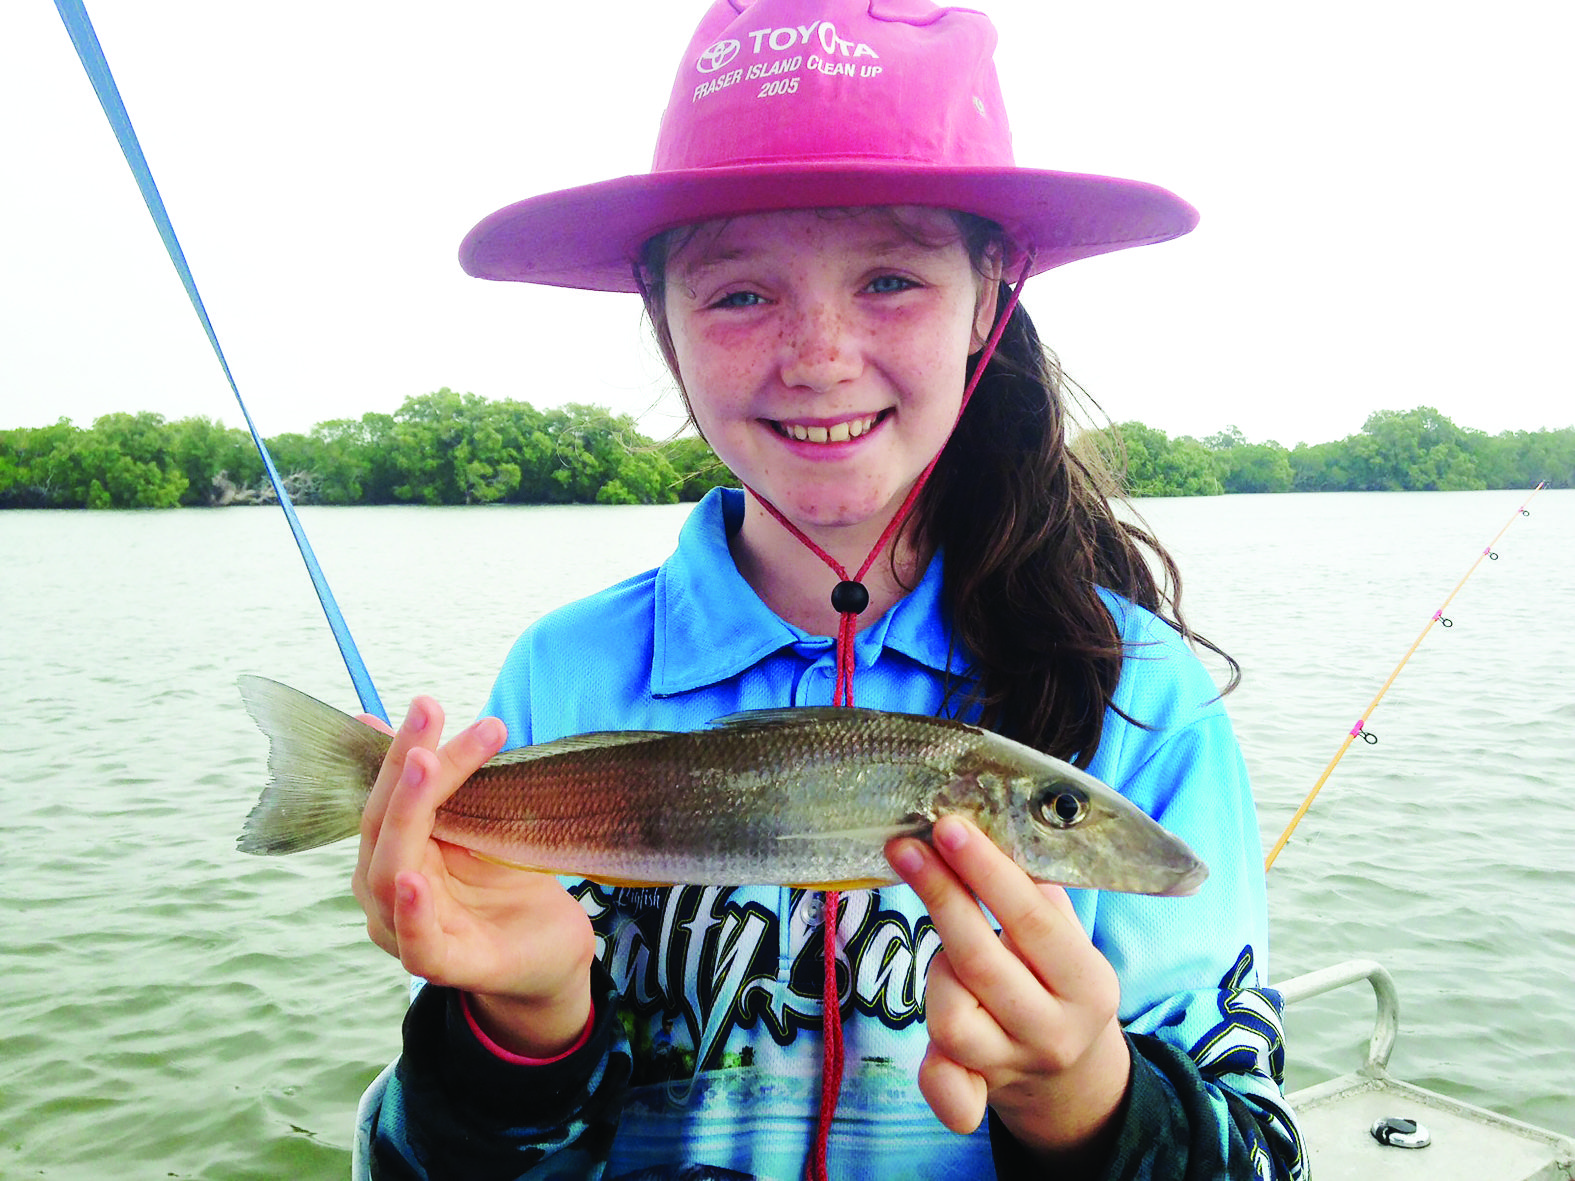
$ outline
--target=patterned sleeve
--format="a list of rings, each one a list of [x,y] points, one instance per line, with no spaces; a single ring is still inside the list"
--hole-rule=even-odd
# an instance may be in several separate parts
[[[1246,948],[1218,989],[1174,999],[1158,1022],[1148,1019],[1128,1023],[1126,1032],[1133,1051],[1133,1076],[1115,1152],[1105,1178],[1162,1181],[1198,1178],[1254,1178],[1263,1181],[1302,1181],[1310,1173],[1300,1135],[1282,1094],[1284,1055],[1279,994],[1254,983],[1253,952]]]
[[[1242,1061],[1235,1070],[1222,1064],[1202,1068],[1191,1055],[1159,1037],[1128,1033],[1127,1040],[1133,1056],[1133,1074],[1111,1151],[1102,1169],[1093,1174],[1103,1181],[1281,1181],[1307,1178],[1308,1168],[1297,1131],[1283,1103],[1277,1081]],[[1042,1177],[1043,1167],[1032,1160],[992,1115],[991,1140],[997,1175],[1004,1180]],[[1272,993],[1258,998],[1271,1004]]]
[[[1166,1181],[1200,1178],[1302,1179],[1308,1176],[1308,1167],[1297,1130],[1281,1096],[1278,1081],[1259,1070],[1220,1064],[1202,1068],[1193,1057],[1166,1041],[1143,1035],[1130,1035],[1134,1056],[1134,1073],[1124,1122],[1106,1177]],[[1252,1057],[1254,1050],[1239,1045],[1242,1057]]]
[[[405,1015],[403,1052],[387,1082],[371,1125],[370,1176],[380,1181],[522,1181],[526,1178],[599,1178],[620,1113],[632,1065],[626,1034],[616,1015],[616,995],[610,979],[596,965],[592,984],[597,998],[593,1029],[585,1044],[564,1059],[542,1066],[512,1065],[494,1056],[472,1033],[455,990],[431,986],[422,989]]]

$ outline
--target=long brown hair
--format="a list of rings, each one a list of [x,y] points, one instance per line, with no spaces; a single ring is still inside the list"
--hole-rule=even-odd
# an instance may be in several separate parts
[[[1125,502],[1118,481],[1097,449],[1074,448],[1069,441],[1064,378],[1054,356],[1044,347],[1026,310],[1019,304],[919,499],[912,526],[945,552],[944,598],[959,646],[970,662],[974,683],[969,693],[981,710],[981,722],[1048,753],[1087,765],[1098,745],[1126,654],[1116,624],[1096,588],[1108,589],[1151,611],[1189,640],[1222,656],[1231,671],[1226,693],[1239,682],[1239,664],[1186,625],[1180,609],[1181,577],[1173,557],[1153,535],[1115,507]],[[1007,306],[1004,283],[998,306]]]
[[[970,684],[954,688],[979,709],[981,723],[1055,756],[1087,766],[1098,746],[1126,655],[1117,626],[1098,591],[1102,586],[1151,611],[1187,639],[1220,655],[1231,668],[1227,693],[1239,682],[1239,666],[1229,655],[1188,628],[1180,611],[1181,578],[1172,556],[1150,532],[1115,511],[1124,500],[1119,482],[1097,450],[1072,448],[1068,438],[1065,380],[1054,356],[1044,347],[1026,310],[1018,303],[965,410],[950,437],[904,529],[924,549],[945,549],[944,598],[955,646],[968,662]],[[648,242],[638,275],[656,339],[687,403],[665,312],[665,264],[687,231],[675,231]],[[999,225],[972,215],[955,215],[976,270],[1011,254]],[[997,318],[1010,305],[1007,284],[1000,284]],[[967,366],[971,379],[978,355]]]

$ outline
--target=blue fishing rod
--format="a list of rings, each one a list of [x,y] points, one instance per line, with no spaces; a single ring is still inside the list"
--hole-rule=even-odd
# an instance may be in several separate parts
[[[147,207],[232,392],[293,535],[364,712],[389,720],[341,611],[335,599],[269,451],[253,421],[224,354],[93,27],[81,0],[55,0],[55,5],[145,201]]]

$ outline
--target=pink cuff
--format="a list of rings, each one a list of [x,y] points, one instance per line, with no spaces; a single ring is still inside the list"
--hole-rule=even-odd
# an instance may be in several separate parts
[[[527,1066],[544,1066],[563,1060],[582,1048],[589,1040],[595,1021],[595,1011],[593,1006],[583,1031],[571,1046],[557,1055],[547,1058],[535,1058],[513,1053],[498,1044],[486,1034],[475,1019],[469,1000],[469,993],[460,991],[461,1007],[470,1030],[480,1043],[494,1056],[511,1064]]]

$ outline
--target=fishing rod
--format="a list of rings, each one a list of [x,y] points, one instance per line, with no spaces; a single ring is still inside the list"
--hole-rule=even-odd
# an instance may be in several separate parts
[[[1448,627],[1453,625],[1443,612],[1484,559],[1498,559],[1494,547],[1515,520],[1530,515],[1527,505],[1546,484],[1542,480],[1478,556],[1425,626],[1351,729],[1267,856],[1264,870],[1271,869],[1276,859],[1340,760],[1358,737],[1371,745],[1377,738],[1365,729],[1366,722],[1436,622]]]
[[[266,446],[249,413],[216,334],[97,37],[81,0],[55,0],[56,7],[120,146],[162,240],[223,371],[296,542],[341,655],[364,711],[388,721],[386,712],[294,508],[293,502]]]

